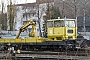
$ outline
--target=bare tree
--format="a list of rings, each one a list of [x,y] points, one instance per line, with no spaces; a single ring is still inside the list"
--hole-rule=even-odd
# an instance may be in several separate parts
[[[39,36],[42,36],[41,29],[41,24],[40,23],[42,19],[44,13],[46,9],[45,6],[45,4],[42,4],[45,2],[43,0],[39,0],[38,2],[37,0],[37,6],[38,12],[37,16],[38,14],[38,18],[39,30]]]
[[[12,31],[14,27],[14,17],[15,19],[17,9],[15,8],[15,4],[12,4],[12,0],[9,1],[10,5],[8,5],[8,17],[10,29]]]
[[[1,16],[1,20],[2,30],[6,30],[7,28],[7,15],[5,11],[5,4],[2,0],[1,5],[2,3],[2,9]]]
[[[82,12],[80,13],[83,17],[85,12],[85,15],[90,15],[90,14],[87,13],[89,12],[88,8],[90,8],[89,4],[90,2],[90,0],[83,0],[85,1],[81,1],[81,5],[82,4],[80,11]]]
[[[64,13],[65,16],[69,18],[74,18],[82,15],[84,15],[80,13],[84,12],[82,10],[82,6],[83,8],[85,4],[86,6],[85,0],[63,0],[59,1],[61,0],[56,0],[55,2],[55,6],[59,8],[60,12],[62,12],[63,10],[62,16]],[[88,6],[89,4],[89,2],[88,4],[89,0],[86,0]]]

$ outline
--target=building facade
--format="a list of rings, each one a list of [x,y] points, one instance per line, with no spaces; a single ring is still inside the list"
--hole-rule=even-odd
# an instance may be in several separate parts
[[[18,31],[20,28],[21,27],[27,22],[31,20],[34,20],[36,23],[36,31],[37,33],[35,34],[39,35],[39,29],[40,31],[39,26],[38,20],[40,23],[41,32],[44,32],[41,30],[43,30],[42,26],[43,27],[44,20],[44,16],[46,16],[47,4],[45,3],[40,4],[34,3],[27,3],[25,4],[19,4],[15,5],[16,12],[14,13],[16,13],[14,17],[13,30]],[[30,32],[32,28],[32,26],[30,26],[24,31],[29,31]],[[6,30],[9,30],[10,29],[9,20],[8,21],[8,29]],[[42,35],[43,35],[43,34],[42,33]]]
[[[83,31],[87,32],[90,32],[90,16],[85,16],[85,24],[84,21],[84,17],[82,16],[80,16],[79,15],[77,24],[78,28],[78,32],[85,32]],[[85,31],[84,28],[84,23],[85,25]]]

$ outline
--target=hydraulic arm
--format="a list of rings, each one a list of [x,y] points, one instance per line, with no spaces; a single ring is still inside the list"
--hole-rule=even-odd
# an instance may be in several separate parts
[[[35,22],[32,20],[31,20],[25,24],[20,28],[17,36],[16,35],[16,39],[18,39],[22,31],[23,33],[25,29],[26,28],[31,25],[32,25],[32,30],[31,35],[34,36],[35,36],[35,32],[36,26]]]

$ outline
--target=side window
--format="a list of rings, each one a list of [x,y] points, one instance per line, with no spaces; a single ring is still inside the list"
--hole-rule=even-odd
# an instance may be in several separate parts
[[[73,33],[73,30],[67,30],[68,33]]]
[[[66,22],[65,20],[65,26],[68,27],[75,27],[75,21],[71,21],[67,20]]]
[[[65,23],[62,19],[61,24],[61,26],[64,27],[65,25]]]

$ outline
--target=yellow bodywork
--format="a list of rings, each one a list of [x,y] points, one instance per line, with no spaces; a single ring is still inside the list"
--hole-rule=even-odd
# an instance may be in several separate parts
[[[68,28],[64,27],[60,27],[58,28],[48,28],[48,38],[52,40],[52,39],[56,40],[60,39],[59,40],[63,41],[62,40],[68,39],[68,37],[72,37],[72,39],[76,39],[77,35],[76,33],[77,31],[76,30],[78,29],[74,28],[70,28],[66,27]],[[67,30],[70,30],[68,29],[73,30],[73,33],[72,34],[68,33],[67,34]],[[58,38],[59,39],[57,39],[57,38]]]
[[[45,42],[47,40],[45,38],[35,37],[31,37],[27,38],[23,38],[25,39],[20,38],[16,39],[2,39],[1,37],[0,42],[1,43],[35,43],[39,42],[37,43]]]

